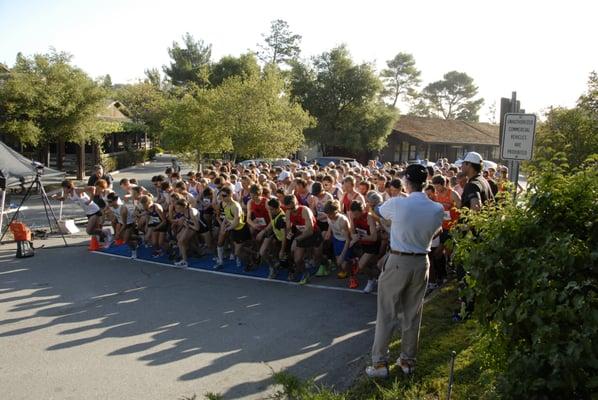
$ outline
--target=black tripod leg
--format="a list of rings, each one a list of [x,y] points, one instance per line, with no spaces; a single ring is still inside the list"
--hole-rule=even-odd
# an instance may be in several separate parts
[[[45,190],[43,186],[40,181],[40,190],[46,214],[50,227],[50,231],[52,231],[52,225],[50,221],[50,214],[51,214],[58,231],[60,234],[65,244],[65,247],[68,247],[68,244],[63,232],[60,229],[58,221],[51,205],[49,199]],[[48,209],[51,212],[48,215]]]
[[[22,206],[30,195],[33,187],[36,182],[36,180],[34,180],[29,187],[26,192],[17,209],[11,218],[6,227],[4,231],[0,237],[0,242],[1,244],[2,240],[6,234],[10,226],[14,221],[18,215]]]

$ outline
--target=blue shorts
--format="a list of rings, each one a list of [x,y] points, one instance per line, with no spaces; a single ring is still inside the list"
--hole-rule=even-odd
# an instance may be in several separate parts
[[[332,239],[333,249],[335,257],[336,257],[340,256],[344,248],[346,241],[342,241],[337,239],[332,234]],[[352,249],[348,248],[345,256],[345,260],[343,261],[349,261],[352,257]]]

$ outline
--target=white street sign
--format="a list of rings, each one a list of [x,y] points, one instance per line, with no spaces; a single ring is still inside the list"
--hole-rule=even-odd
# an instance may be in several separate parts
[[[532,114],[507,113],[505,116],[504,127],[504,134],[502,135],[501,152],[501,158],[504,160],[531,160],[532,156],[535,136],[536,116]]]

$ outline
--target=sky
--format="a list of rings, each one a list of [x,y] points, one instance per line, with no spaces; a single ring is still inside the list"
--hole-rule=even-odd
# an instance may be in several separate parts
[[[132,83],[141,78],[146,68],[159,68],[170,61],[166,50],[186,32],[212,45],[212,59],[216,60],[225,55],[238,55],[257,48],[257,44],[268,31],[272,20],[282,19],[288,22],[292,31],[302,35],[302,56],[306,58],[320,54],[340,44],[346,44],[355,62],[372,62],[379,70],[399,52],[412,53],[421,72],[422,86],[440,79],[447,72],[455,70],[469,74],[479,88],[479,96],[486,100],[480,114],[481,121],[492,120],[488,112],[489,106],[516,91],[523,108],[530,112],[541,113],[551,106],[571,107],[585,90],[589,73],[598,69],[598,1],[574,0],[563,1],[507,0],[498,1],[476,0],[358,1],[348,0],[254,1],[112,0],[0,0],[0,61],[12,67],[18,51],[28,55],[47,52],[51,47],[73,54],[73,62],[93,78],[110,73],[113,83]]]

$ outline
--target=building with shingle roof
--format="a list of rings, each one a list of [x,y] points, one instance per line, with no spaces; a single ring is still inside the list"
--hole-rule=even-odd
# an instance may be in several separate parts
[[[464,121],[412,116],[401,116],[388,138],[388,144],[380,153],[380,158],[385,161],[406,162],[425,159],[434,161],[445,157],[452,161],[461,158],[469,151],[475,151],[481,154],[484,159],[497,159],[499,154],[499,126],[487,123],[468,122]]]

